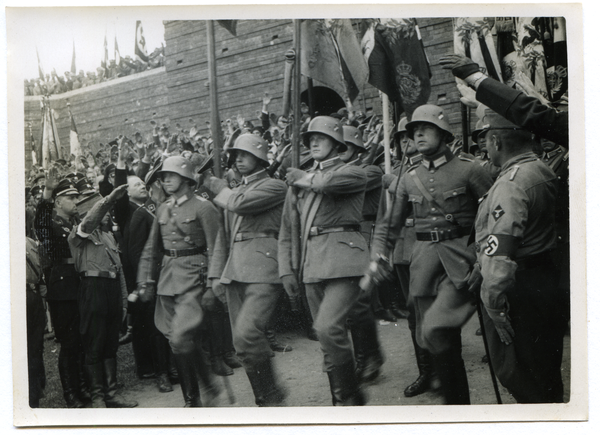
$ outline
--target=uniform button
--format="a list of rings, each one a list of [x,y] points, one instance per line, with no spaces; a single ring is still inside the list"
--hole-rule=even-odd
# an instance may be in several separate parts
[[[177,233],[174,231],[171,233],[174,235]]]
[[[63,278],[61,275],[60,279],[62,280]]]
[[[429,190],[430,192],[434,192],[434,188],[430,188]]]
[[[66,234],[63,234],[63,237],[66,237]]]
[[[190,236],[186,236],[185,238],[184,236],[184,241],[186,242],[190,242],[191,239]]]
[[[177,216],[177,214],[175,213],[173,213],[173,216]]]
[[[268,256],[271,254],[268,252],[265,254]]]
[[[432,178],[429,179],[430,182],[434,182],[434,179]]]
[[[175,243],[176,245],[176,241],[172,241],[173,246]]]
[[[432,220],[435,221],[437,220],[437,217],[433,217]]]
[[[433,174],[435,172],[432,168],[432,170],[430,170],[430,173]]]
[[[437,210],[435,208],[431,208],[431,212],[435,212]]]
[[[500,312],[499,314],[502,318],[503,316],[504,318],[505,314],[504,312]]]
[[[453,195],[456,196],[457,194],[456,190],[455,192],[454,190]]]
[[[353,242],[350,242],[349,245],[352,246],[353,246]]]

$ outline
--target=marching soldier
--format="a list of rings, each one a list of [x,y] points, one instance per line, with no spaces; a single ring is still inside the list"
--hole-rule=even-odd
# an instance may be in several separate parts
[[[305,285],[309,304],[318,338],[324,355],[324,369],[328,373],[333,405],[364,405],[365,401],[356,377],[352,347],[346,328],[348,315],[358,299],[361,291],[358,285],[361,271],[368,262],[368,247],[365,239],[360,232],[366,176],[362,168],[346,165],[338,158],[338,147],[345,147],[341,123],[337,119],[321,115],[312,120],[303,138],[316,162],[314,168],[308,171],[292,168],[287,171],[287,183],[299,190],[297,194],[290,188],[286,198],[279,239],[279,273],[288,294],[297,293],[298,283],[293,271],[291,245],[291,219],[293,213],[300,213],[301,235],[300,276]]]
[[[491,160],[502,169],[499,177],[481,203],[475,226],[479,262],[482,277],[481,296],[484,307],[485,332],[489,342],[491,362],[499,379],[519,403],[538,403],[563,402],[563,386],[561,376],[563,337],[567,329],[569,295],[559,284],[559,271],[553,263],[552,252],[556,245],[555,215],[554,210],[556,197],[555,174],[532,153],[533,145],[532,134],[488,109],[484,118],[486,126],[486,140]]]
[[[476,213],[478,201],[492,184],[490,176],[478,164],[463,156],[454,156],[446,144],[452,137],[449,124],[441,108],[433,105],[425,105],[417,108],[407,126],[409,137],[415,141],[418,150],[423,156],[422,163],[401,177],[391,206],[376,228],[371,256],[372,262],[366,278],[378,282],[390,274],[387,256],[408,216],[410,203],[414,213],[416,237],[410,265],[410,294],[415,304],[417,344],[432,352],[435,370],[440,379],[442,391],[447,404],[470,404],[468,382],[461,354],[461,328],[475,311],[472,294],[468,291],[468,281],[475,258],[474,252],[467,247],[468,236]]]
[[[84,408],[83,402],[90,399],[85,393],[80,374],[83,355],[81,339],[79,332],[80,318],[77,300],[80,280],[74,265],[75,261],[69,248],[68,237],[74,227],[79,223],[77,205],[79,193],[70,180],[66,179],[59,182],[57,170],[51,167],[45,181],[45,187],[42,200],[37,207],[34,225],[40,245],[40,253],[50,265],[45,271],[47,290],[47,299],[57,340],[60,344],[58,366],[64,398],[68,408]]]
[[[202,296],[213,286],[213,281],[221,276],[223,248],[214,244],[223,228],[218,211],[210,202],[194,195],[193,189],[196,184],[191,162],[179,155],[165,159],[161,172],[163,187],[170,198],[158,208],[150,235],[142,253],[138,270],[138,284],[140,299],[151,300],[157,292],[155,324],[168,340],[175,358],[186,407],[200,407],[201,403],[197,372],[197,366],[203,381],[207,378],[206,373],[208,369],[199,357],[198,334],[204,315],[201,303]],[[218,395],[213,385],[208,385],[209,401]],[[160,275],[156,284],[156,262],[161,262]]]
[[[285,395],[273,372],[269,344],[265,336],[265,331],[276,307],[282,288],[278,270],[277,242],[283,206],[287,190],[285,182],[270,178],[265,169],[269,164],[267,157],[268,145],[262,138],[252,134],[242,134],[236,140],[233,147],[229,149],[235,159],[235,165],[243,177],[241,186],[229,189],[226,181],[212,177],[210,181],[210,189],[217,194],[213,202],[227,211],[230,245],[229,257],[221,277],[221,282],[226,289],[226,297],[232,326],[234,346],[248,376],[258,406],[272,406],[282,404]]]
[[[359,381],[368,382],[377,378],[384,360],[380,347],[372,301],[373,298],[378,298],[376,291],[371,292],[362,292],[350,316],[350,329],[356,362],[356,370]],[[356,127],[343,125],[343,136],[346,146],[346,150],[339,153],[339,159],[350,166],[356,166],[365,170],[367,181],[363,206],[361,225],[361,231],[369,244],[375,223],[379,201],[381,195],[382,173],[378,166],[364,164],[358,154],[367,150],[362,141],[362,134]]]
[[[116,355],[118,347],[119,327],[127,313],[127,290],[117,244],[114,237],[109,231],[110,216],[109,211],[116,201],[126,193],[124,185],[113,190],[108,196],[94,204],[81,223],[73,229],[68,239],[72,256],[75,260],[75,268],[81,277],[78,300],[81,317],[80,329],[85,355],[85,367],[89,383],[93,408],[127,408],[137,406],[137,402],[124,399],[117,391],[117,366]]]

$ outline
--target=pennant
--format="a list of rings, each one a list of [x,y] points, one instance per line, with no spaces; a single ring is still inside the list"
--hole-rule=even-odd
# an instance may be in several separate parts
[[[78,138],[78,134],[74,118],[71,111],[70,106],[68,106],[69,113],[71,122],[70,135],[70,153],[76,157],[76,158],[82,155],[81,145]]]
[[[121,59],[120,52],[118,47],[117,38],[115,34],[114,47],[114,55],[115,63],[116,65],[120,65]]]
[[[54,111],[50,108],[50,100],[45,96],[42,100],[42,141],[41,145],[42,149],[42,166],[46,169],[50,168],[51,162],[61,158],[60,147],[60,142],[57,129],[56,127]]]
[[[45,76],[41,63],[38,50],[36,46],[36,51],[38,62],[38,71],[40,79],[40,80],[45,81]]]
[[[368,65],[363,56],[361,47],[353,27],[351,19],[327,19],[325,22],[332,32],[334,42],[336,45],[346,80],[354,85],[358,91],[362,90],[367,82],[369,74],[369,70]]]
[[[237,26],[238,20],[217,20],[218,23],[235,37],[237,37]]]
[[[147,64],[148,60],[148,56],[146,47],[146,43],[144,35],[141,21],[137,20],[136,23],[136,29],[135,52],[135,58]]]
[[[431,92],[431,73],[417,23],[415,19],[382,19],[367,21],[368,27],[361,40],[361,45],[364,57],[368,63],[369,71],[369,83],[388,95],[390,101],[395,102],[410,116],[416,107],[426,104]]]
[[[490,23],[482,17],[472,18],[454,18],[454,52],[470,58],[479,65],[482,72],[490,77],[503,82],[500,64],[494,44]]]
[[[72,57],[71,66],[70,70],[71,74],[75,75],[77,74],[76,65],[76,57],[75,44],[73,40],[73,50]]]
[[[547,18],[551,23],[546,34],[544,36],[544,41],[549,43],[545,47],[546,58],[548,67],[546,71],[546,80],[548,88],[550,101],[555,102],[559,100],[564,95],[568,88],[567,50],[566,35],[566,21],[564,17],[557,17],[553,18]]]

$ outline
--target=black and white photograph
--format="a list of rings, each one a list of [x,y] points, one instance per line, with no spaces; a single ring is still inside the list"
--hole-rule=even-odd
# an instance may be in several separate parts
[[[582,4],[543,3],[535,5],[351,5],[266,5],[132,7],[6,7],[10,292],[12,389],[2,395],[12,400],[13,426],[220,425],[584,421],[588,419],[588,345]]]

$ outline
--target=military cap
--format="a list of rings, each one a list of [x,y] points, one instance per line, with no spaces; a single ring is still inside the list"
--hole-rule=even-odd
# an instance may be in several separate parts
[[[60,196],[65,196],[78,195],[80,194],[76,187],[71,179],[65,178],[59,182],[57,186],[53,192],[53,197],[56,198]]]
[[[148,172],[144,180],[147,188],[149,188],[158,178],[158,173],[162,168],[162,164],[163,164],[162,160],[158,160],[155,164],[153,168]]]
[[[79,192],[80,195],[88,195],[96,192],[93,186],[86,177],[80,179],[75,182],[75,186]]]
[[[32,187],[30,192],[33,197],[34,195],[34,197],[41,193],[42,193],[43,187],[39,185],[36,185]]]
[[[67,174],[66,173],[65,178],[71,179],[75,184],[82,179],[85,179],[85,175],[79,172],[72,172]]]
[[[32,182],[32,185],[36,185],[41,184],[40,181],[41,180],[46,178],[44,174],[40,174],[42,175],[38,175]]]
[[[502,116],[490,109],[486,107],[482,120],[481,120],[483,124],[481,128],[484,132],[491,129],[500,130],[521,130],[522,128],[511,122]]]

